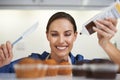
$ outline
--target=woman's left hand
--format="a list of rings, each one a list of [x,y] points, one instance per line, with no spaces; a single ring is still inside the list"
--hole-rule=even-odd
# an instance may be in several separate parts
[[[102,46],[104,46],[111,41],[109,40],[114,36],[117,31],[116,27],[117,25],[117,19],[113,18],[106,18],[104,19],[95,21],[96,27],[93,27],[93,28],[97,33],[98,38],[99,42],[99,44]]]

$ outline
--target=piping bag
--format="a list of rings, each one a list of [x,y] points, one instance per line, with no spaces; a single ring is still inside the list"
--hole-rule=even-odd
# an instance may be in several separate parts
[[[93,27],[98,27],[99,29],[99,27],[95,25],[94,21],[107,18],[109,17],[112,18],[116,18],[116,19],[120,18],[120,2],[118,1],[116,1],[116,2],[112,4],[108,7],[106,8],[100,13],[96,15],[90,19],[85,23],[84,23],[82,27],[82,32],[81,30],[80,35],[83,34],[90,35],[94,33],[95,31],[94,32]]]
[[[12,43],[12,47],[13,46],[21,40],[29,35],[34,31],[37,29],[39,23],[37,22],[34,24],[29,28],[18,38]]]

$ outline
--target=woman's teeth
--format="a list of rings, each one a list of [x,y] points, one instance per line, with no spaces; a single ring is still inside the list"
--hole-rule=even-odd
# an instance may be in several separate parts
[[[66,49],[68,47],[64,46],[66,47],[57,47],[57,49],[62,50]]]

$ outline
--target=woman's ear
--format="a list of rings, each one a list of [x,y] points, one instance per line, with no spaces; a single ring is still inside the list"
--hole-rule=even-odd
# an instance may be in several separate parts
[[[48,41],[49,41],[48,32],[46,32],[46,36]]]
[[[74,42],[76,40],[78,32],[75,32],[74,35]]]

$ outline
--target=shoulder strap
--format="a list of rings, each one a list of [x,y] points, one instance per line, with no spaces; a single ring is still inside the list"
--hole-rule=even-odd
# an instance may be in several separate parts
[[[35,53],[33,53],[29,56],[27,56],[35,59],[39,59],[43,60],[47,58],[46,57],[50,54],[49,53],[45,51],[41,54]]]
[[[80,61],[84,60],[84,57],[82,55],[78,54],[77,54],[75,58],[71,52],[70,51],[69,55],[71,59],[72,63],[73,64],[74,64],[78,61]]]

